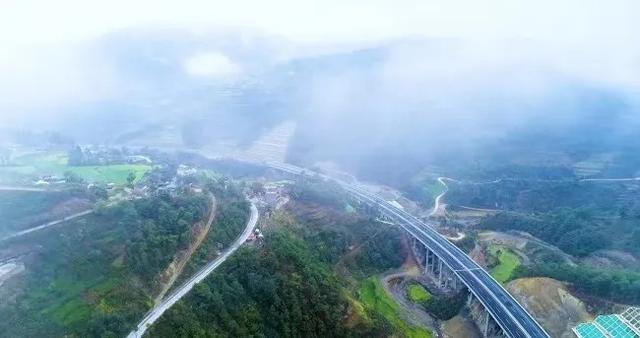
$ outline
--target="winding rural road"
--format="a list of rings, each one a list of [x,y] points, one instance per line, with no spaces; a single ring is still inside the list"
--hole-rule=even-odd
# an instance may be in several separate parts
[[[448,187],[444,180],[449,178],[443,177],[438,177],[437,180],[445,187],[444,191],[439,194],[435,199],[435,201],[434,206],[432,210],[428,215],[428,217],[435,215],[439,208],[441,199],[448,191]]]
[[[152,325],[167,310],[183,297],[197,284],[203,280],[232,255],[248,238],[253,231],[259,219],[259,213],[255,204],[252,200],[251,205],[251,215],[243,233],[232,243],[232,245],[219,256],[204,267],[172,293],[150,311],[127,337],[132,338],[142,337],[146,331],[148,327]]]

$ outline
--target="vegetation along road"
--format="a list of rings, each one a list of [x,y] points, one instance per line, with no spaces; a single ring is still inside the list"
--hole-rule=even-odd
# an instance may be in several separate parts
[[[149,326],[150,326],[167,310],[183,297],[197,284],[203,280],[236,251],[247,239],[254,229],[259,219],[259,213],[256,206],[252,201],[251,206],[251,216],[244,231],[228,249],[214,260],[209,263],[164,300],[150,311],[127,337],[132,338],[142,337]]]

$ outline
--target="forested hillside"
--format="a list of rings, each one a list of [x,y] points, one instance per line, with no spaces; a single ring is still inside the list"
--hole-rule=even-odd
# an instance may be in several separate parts
[[[321,183],[299,182],[290,190],[294,199],[282,210],[277,211],[270,219],[263,246],[243,248],[189,295],[166,313],[148,332],[148,337],[208,337],[212,336],[233,337],[243,336],[274,337],[323,337],[412,335],[418,337],[428,337],[428,332],[408,326],[397,317],[388,319],[375,304],[366,303],[376,299],[361,293],[367,283],[368,277],[401,265],[404,259],[400,232],[394,227],[373,222],[363,213],[350,213],[344,210],[349,200],[334,187]]]
[[[266,237],[270,245],[263,250],[252,248],[244,249],[226,263],[223,268],[198,286],[187,298],[168,311],[164,318],[149,332],[149,337],[205,337],[209,336],[232,337],[261,336],[269,337],[300,336],[304,337],[342,335],[346,332],[342,319],[346,312],[348,304],[341,294],[339,282],[327,267],[314,258],[306,245],[285,232],[273,232]]]
[[[634,180],[622,181],[597,181],[520,179],[516,180],[503,180],[485,184],[461,183],[450,183],[450,191],[446,197],[446,203],[457,206],[498,209],[499,212],[489,213],[475,226],[475,230],[516,231],[525,232],[555,246],[573,257],[576,265],[569,265],[563,257],[548,255],[536,258],[517,269],[512,277],[549,277],[569,283],[575,290],[584,294],[615,302],[640,304],[640,276],[635,257],[640,256],[640,202],[640,187]],[[593,264],[603,252],[629,256],[627,264]]]
[[[179,251],[185,249],[192,239],[194,226],[206,220],[211,209],[210,191],[217,193],[219,218],[214,223],[203,247],[205,251],[190,267],[194,270],[216,253],[212,248],[230,243],[239,233],[246,223],[248,208],[238,188],[219,190],[222,185],[212,181],[202,193],[196,193],[188,190],[177,194],[158,193],[142,199],[122,202],[113,206],[99,207],[93,215],[71,221],[63,226],[2,243],[0,249],[28,251],[22,259],[27,270],[3,286],[0,297],[0,336],[15,337],[51,337],[56,336],[79,337],[123,337],[152,305],[159,289],[160,276]]]

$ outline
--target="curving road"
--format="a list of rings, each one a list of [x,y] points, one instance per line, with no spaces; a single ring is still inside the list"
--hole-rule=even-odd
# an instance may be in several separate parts
[[[192,277],[186,281],[177,289],[156,306],[148,313],[131,333],[126,337],[131,338],[142,337],[146,331],[148,327],[152,325],[167,310],[183,297],[197,284],[203,280],[232,255],[248,238],[255,228],[259,218],[259,213],[255,204],[252,200],[251,205],[251,215],[243,233],[237,238],[227,250],[200,270]]]
[[[318,175],[323,178],[335,182],[352,194],[363,200],[375,205],[384,213],[434,252],[458,277],[465,284],[469,290],[484,306],[491,316],[508,337],[519,338],[545,338],[549,336],[531,315],[493,278],[467,255],[424,222],[355,184],[350,184],[328,176],[316,173],[288,164],[268,162],[263,164],[275,169],[297,175]]]
[[[439,208],[441,199],[448,191],[448,187],[444,180],[448,178],[442,177],[438,177],[437,179],[439,183],[443,185],[445,189],[435,198],[434,206],[432,210],[428,215],[428,217],[435,215]]]

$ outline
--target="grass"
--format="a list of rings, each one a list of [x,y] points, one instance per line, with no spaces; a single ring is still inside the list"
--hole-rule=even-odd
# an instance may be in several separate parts
[[[29,299],[30,307],[46,306],[39,312],[43,315],[53,319],[62,325],[69,326],[76,325],[89,319],[91,315],[92,308],[84,299],[83,295],[104,280],[103,275],[98,275],[91,279],[75,279],[63,277],[55,278],[49,282],[49,286],[33,289]]]
[[[494,256],[498,260],[498,264],[491,269],[491,275],[497,280],[502,283],[509,281],[512,275],[514,270],[521,265],[520,258],[512,251],[508,248],[503,246],[497,245],[490,245],[488,249],[490,255]]]
[[[372,321],[363,303],[359,301],[354,298],[347,292],[345,292],[345,298],[348,299],[350,305],[353,311],[350,314],[347,319],[347,327],[353,327],[357,325],[357,323],[361,322],[370,324]]]
[[[127,183],[127,178],[130,172],[133,172],[136,176],[136,180],[133,182],[137,182],[152,168],[147,165],[123,164],[116,164],[118,165],[94,166],[67,167],[67,170],[71,171],[82,177],[85,181],[92,182],[108,183],[123,184]]]
[[[355,213],[356,211],[356,209],[352,206],[350,204],[346,204],[345,208],[345,212],[351,214]]]
[[[26,183],[41,175],[53,175],[62,176],[65,171],[71,171],[81,176],[84,180],[89,182],[125,184],[129,173],[132,172],[136,175],[136,182],[140,180],[147,172],[151,170],[151,166],[136,164],[119,164],[99,166],[69,166],[67,153],[62,152],[37,152],[23,155],[12,160],[14,166],[0,167],[0,182],[9,183]]]
[[[425,186],[424,190],[426,194],[431,195],[434,199],[439,195],[445,191],[445,186],[438,181],[436,180],[434,181],[429,183]]]
[[[414,283],[409,286],[408,291],[408,295],[410,300],[416,303],[423,303],[429,300],[432,296],[422,285],[415,283]]]
[[[400,306],[396,302],[384,289],[379,280],[375,277],[370,277],[363,282],[359,290],[360,300],[365,308],[370,311],[374,311],[378,313],[390,323],[396,331],[400,332],[404,337],[419,338],[429,338],[433,337],[431,333],[424,328],[411,326],[402,319],[400,315]]]
[[[50,315],[65,326],[77,325],[75,324],[89,320],[91,316],[92,307],[85,302],[79,298],[74,298],[60,306],[60,305],[54,309]]]

